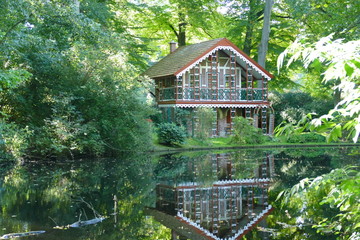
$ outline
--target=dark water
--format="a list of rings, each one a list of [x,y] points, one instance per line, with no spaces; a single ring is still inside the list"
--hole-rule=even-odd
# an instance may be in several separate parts
[[[276,232],[283,231],[284,227],[281,223],[284,217],[275,200],[279,192],[294,185],[306,177],[315,177],[331,171],[332,169],[348,165],[359,165],[359,148],[343,148],[241,150],[229,152],[189,152],[178,154],[157,155],[135,154],[116,159],[93,159],[50,162],[31,162],[19,164],[11,164],[0,161],[0,236],[11,233],[19,233],[35,231],[46,231],[33,236],[24,236],[17,239],[46,239],[50,240],[71,239],[190,239],[239,239],[244,236],[248,239],[275,239]],[[78,227],[70,227],[74,222],[79,226],[79,221],[86,226]],[[103,221],[93,224],[100,221],[100,217],[106,217]]]

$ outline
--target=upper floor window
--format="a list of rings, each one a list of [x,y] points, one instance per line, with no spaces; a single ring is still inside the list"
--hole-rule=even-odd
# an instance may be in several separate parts
[[[193,87],[200,87],[201,75],[199,74],[190,74],[189,73],[187,82],[186,86]]]
[[[235,87],[235,76],[233,76],[226,74],[224,78],[225,80],[225,87],[228,88],[230,87],[233,88]]]

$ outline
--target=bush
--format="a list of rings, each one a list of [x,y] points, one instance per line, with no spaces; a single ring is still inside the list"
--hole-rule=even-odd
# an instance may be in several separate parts
[[[77,155],[84,154],[91,156],[101,156],[105,150],[104,144],[99,133],[92,123],[85,123],[80,119],[75,119],[75,116],[68,116],[70,117],[53,117],[55,118],[45,120],[45,125],[34,129],[34,133],[31,139],[33,149],[32,150],[32,155],[39,157],[43,156],[47,158],[54,157],[73,157]],[[72,120],[69,119],[72,117]]]
[[[333,103],[332,99],[318,98],[311,96],[309,93],[294,91],[283,93],[273,92],[269,97],[272,102],[275,113],[275,125],[279,125],[283,121],[290,123],[295,123],[302,119],[307,113],[316,113],[316,115],[320,116],[328,113],[329,110],[333,108]]]
[[[310,133],[306,133],[290,135],[287,140],[288,143],[300,143],[317,142],[325,142],[326,140],[327,139],[323,136],[319,134],[312,132],[308,132]]]
[[[232,138],[232,142],[238,143],[241,144],[260,144],[265,142],[266,140],[266,136],[264,136],[261,130],[261,129],[255,127],[251,124],[252,120],[243,118],[244,117],[236,117],[234,120],[233,132],[234,134]]]
[[[7,123],[0,119],[0,153],[2,157],[10,157],[20,160],[26,157],[29,140],[28,140],[32,133],[28,128],[29,127],[21,128],[13,123]]]
[[[159,143],[172,146],[176,145],[181,144],[183,143],[186,137],[186,132],[184,128],[180,127],[173,123],[163,123],[158,125],[158,127],[157,131]]]
[[[359,167],[346,167],[333,170],[329,173],[319,176],[314,179],[305,178],[291,188],[280,193],[278,197],[281,201],[282,209],[286,209],[294,213],[289,220],[285,223],[293,226],[292,232],[305,232],[310,229],[315,229],[317,234],[322,236],[315,239],[359,239],[360,205],[360,189],[358,186],[360,179]],[[292,236],[291,239],[299,239]],[[303,220],[298,222],[298,219]]]

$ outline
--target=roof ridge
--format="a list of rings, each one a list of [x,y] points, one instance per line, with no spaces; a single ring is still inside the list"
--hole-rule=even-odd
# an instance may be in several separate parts
[[[269,73],[256,62],[226,38],[217,38],[214,39],[192,44],[179,47],[174,51],[163,58],[144,72],[144,75],[147,75],[151,78],[155,78],[171,76],[175,77],[176,76],[184,71],[192,65],[198,61],[205,59],[207,54],[215,49],[227,49],[234,52],[241,58],[243,62],[248,63],[254,66],[259,71],[260,75],[264,76],[270,80],[273,76]]]
[[[200,42],[187,45],[184,47],[189,46],[200,44],[206,44],[210,42],[216,42],[220,41],[224,39],[227,39],[225,38],[215,38],[217,39],[212,39]]]
[[[224,39],[227,39],[225,38],[215,38],[217,39],[212,39],[200,42],[194,43],[188,45],[180,46],[177,48],[176,49],[174,52],[179,49],[182,49],[190,46],[206,44],[210,42],[214,42],[215,43],[220,41]]]

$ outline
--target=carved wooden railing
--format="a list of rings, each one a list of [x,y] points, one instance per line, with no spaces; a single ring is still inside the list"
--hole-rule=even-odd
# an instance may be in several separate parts
[[[267,90],[262,88],[244,88],[238,89],[222,88],[217,89],[203,88],[199,89],[189,88],[179,88],[176,93],[176,88],[172,87],[170,88],[165,88],[159,89],[158,94],[158,101],[184,100],[195,101],[193,100],[210,101],[267,101]],[[195,94],[196,90],[200,92],[197,97]]]

